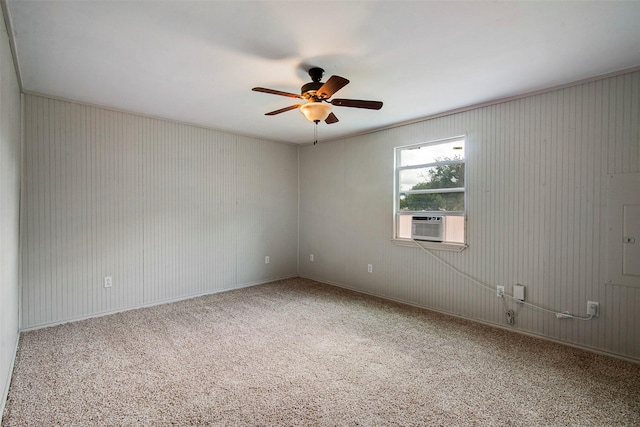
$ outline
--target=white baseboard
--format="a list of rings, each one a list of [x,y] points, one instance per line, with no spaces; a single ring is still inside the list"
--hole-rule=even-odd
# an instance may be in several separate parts
[[[172,303],[214,294],[224,292],[260,285],[290,278],[299,277],[297,274],[293,274],[280,277],[276,277],[258,281],[239,284],[221,290],[209,291],[172,298],[164,300],[155,301],[150,303],[132,306],[119,309],[96,313],[84,316],[80,316],[53,322],[40,324],[21,329],[20,332],[26,332],[41,329],[84,320],[111,315],[132,310],[151,307],[159,305]]]

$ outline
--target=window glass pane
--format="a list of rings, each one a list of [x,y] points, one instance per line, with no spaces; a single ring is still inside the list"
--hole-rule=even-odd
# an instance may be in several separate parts
[[[442,193],[420,194],[400,194],[399,206],[401,211],[464,211],[464,193],[460,192],[456,192],[452,193]]]
[[[404,170],[399,171],[399,190],[402,192],[412,190],[437,189],[444,188],[455,188],[464,187],[464,164],[452,164],[450,165],[441,165],[433,167]]]
[[[464,140],[457,140],[439,144],[428,145],[412,148],[402,149],[400,152],[400,166],[408,166],[433,163],[446,160],[457,159],[464,159]]]

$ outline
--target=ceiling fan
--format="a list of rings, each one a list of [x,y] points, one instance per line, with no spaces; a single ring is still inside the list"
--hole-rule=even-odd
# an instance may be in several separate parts
[[[350,107],[379,110],[383,104],[381,101],[373,101],[349,99],[334,99],[330,100],[331,96],[349,83],[349,80],[339,76],[333,75],[324,83],[321,82],[324,72],[323,68],[313,67],[307,71],[313,81],[302,86],[300,95],[292,93],[260,87],[253,87],[253,91],[307,100],[307,102],[302,104],[296,104],[277,110],[269,112],[265,114],[271,116],[299,108],[307,119],[317,124],[324,120],[328,125],[339,121],[335,114],[332,112],[330,104],[335,106]]]

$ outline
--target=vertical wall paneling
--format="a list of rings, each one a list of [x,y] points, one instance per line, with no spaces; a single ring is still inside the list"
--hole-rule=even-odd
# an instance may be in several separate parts
[[[223,132],[33,95],[25,95],[25,232],[22,237],[23,276],[22,327],[26,329],[214,292],[296,275],[297,219],[297,147],[253,138],[245,138]],[[265,267],[263,256],[254,256],[257,249],[269,251],[273,264]],[[113,287],[103,288],[104,276],[113,277]]]
[[[145,188],[144,215],[144,250],[145,304],[175,299],[185,295],[195,295],[205,293],[209,290],[227,289],[235,284],[234,222],[235,141],[231,138],[222,138],[217,134],[208,135],[201,129],[180,124],[161,122],[149,119],[146,124],[149,128],[150,139],[145,140],[144,178]]]
[[[640,360],[640,311],[636,310],[640,299],[640,288],[604,284],[606,209],[606,174],[638,172],[640,168],[640,71],[617,76],[391,129],[300,149],[300,275],[330,282],[353,289],[508,327],[504,308],[519,310],[515,329]],[[470,246],[461,253],[433,251],[443,260],[493,288],[502,284],[510,294],[515,283],[525,284],[527,301],[548,309],[586,315],[586,300],[600,301],[601,316],[591,321],[559,320],[552,313],[497,299],[494,291],[481,289],[418,249],[396,246],[389,238],[392,225],[393,147],[467,134],[467,239]],[[366,273],[366,260],[374,260],[374,274]],[[317,262],[308,262],[308,251],[313,251]]]
[[[0,415],[4,408],[10,382],[12,366],[17,345],[19,325],[19,231],[20,193],[22,164],[21,163],[21,111],[20,90],[10,48],[3,12],[0,12],[0,198],[1,202],[0,207]]]
[[[139,196],[142,184],[134,163],[140,152],[135,126],[124,114],[35,96],[26,96],[26,124],[25,129],[26,153],[26,232],[23,238],[23,328],[118,310],[141,303],[141,268],[134,266],[142,264],[140,234],[141,225]],[[102,285],[104,276],[112,276],[114,287],[105,290]]]
[[[319,144],[312,147],[316,148],[314,157],[300,156],[300,170],[301,176],[311,177],[317,185],[311,186],[301,186],[300,193],[300,235],[307,238],[300,241],[301,270],[312,271],[314,277],[329,283],[344,283],[345,240],[341,238],[348,230],[344,227],[345,217],[343,212],[345,203],[344,198],[345,190],[344,185],[345,164],[344,145]],[[335,173],[328,174],[318,166],[322,164],[335,166]],[[309,254],[314,254],[314,262],[309,262]]]
[[[235,220],[237,240],[236,255],[238,260],[236,272],[237,281],[241,283],[252,283],[263,281],[265,277],[274,278],[290,275],[293,264],[297,273],[297,227],[298,210],[297,197],[298,179],[297,148],[292,150],[290,146],[269,142],[255,145],[250,138],[237,137],[237,165],[235,169],[236,193],[237,198]],[[270,264],[264,264],[265,255],[270,257]],[[284,199],[290,203],[283,204]]]

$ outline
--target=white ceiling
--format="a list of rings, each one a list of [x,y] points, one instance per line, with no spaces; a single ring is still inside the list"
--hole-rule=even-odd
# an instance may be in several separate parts
[[[577,2],[296,1],[28,1],[6,0],[23,90],[101,105],[280,141],[307,143],[313,139],[313,125],[295,110],[271,117],[263,114],[295,103],[294,99],[250,91],[255,85],[295,93],[310,79],[305,70],[314,65],[326,69],[324,82],[333,73],[352,81],[333,97],[384,101],[381,111],[334,107],[339,123],[317,127],[320,141],[376,129],[483,102],[542,89],[640,65],[640,1],[614,2]]]

